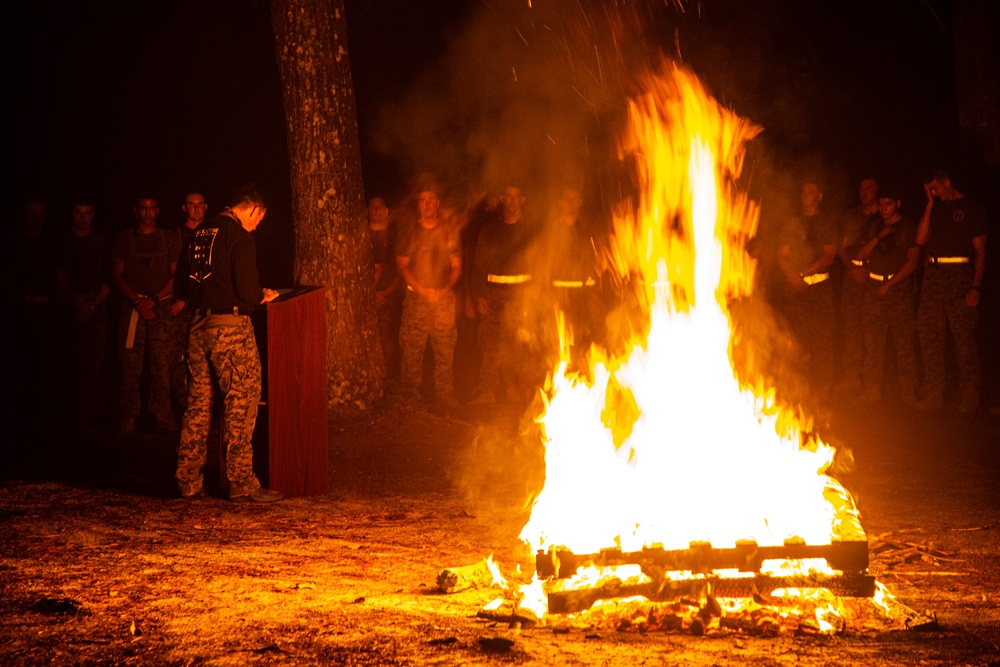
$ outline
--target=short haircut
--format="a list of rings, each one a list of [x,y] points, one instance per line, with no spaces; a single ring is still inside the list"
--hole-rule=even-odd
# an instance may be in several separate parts
[[[949,172],[945,169],[940,167],[934,169],[927,180],[928,183],[934,181],[951,180],[951,176]]]
[[[436,175],[429,172],[422,172],[415,177],[414,182],[414,193],[418,195],[423,192],[429,191],[432,192],[440,198],[444,197],[444,187]]]
[[[95,209],[95,199],[90,195],[86,193],[75,193],[70,199],[70,206],[87,206]]]
[[[896,184],[889,184],[880,188],[878,196],[879,199],[890,199],[898,202],[902,200],[902,189]]]
[[[247,206],[255,206],[263,209],[267,208],[264,197],[259,188],[253,183],[246,183],[237,190],[230,201],[230,207]]]

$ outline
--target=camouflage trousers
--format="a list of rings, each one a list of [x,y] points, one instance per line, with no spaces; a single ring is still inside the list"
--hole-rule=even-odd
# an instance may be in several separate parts
[[[186,407],[188,386],[187,352],[188,336],[188,331],[192,317],[192,310],[186,307],[173,317],[173,326],[171,332],[171,340],[173,347],[171,351],[170,372],[170,390],[175,403],[183,413]]]
[[[129,305],[122,310],[118,329],[118,351],[122,374],[119,398],[119,411],[121,420],[133,420],[139,417],[141,410],[140,380],[145,365],[149,374],[149,388],[148,409],[160,424],[173,421],[170,399],[170,366],[174,345],[171,338],[174,325],[169,303],[158,303],[155,307],[155,317],[147,321]],[[135,325],[134,339],[131,348],[127,347],[128,334],[134,317]]]
[[[430,303],[411,290],[407,290],[404,300],[399,338],[401,353],[401,383],[405,392],[415,395],[421,385],[424,353],[428,340],[431,345],[434,363],[434,387],[436,398],[444,400],[452,399],[454,392],[453,364],[457,330],[454,292],[450,292],[436,303]]]
[[[980,382],[980,369],[978,351],[975,337],[978,324],[978,314],[976,310],[965,305],[965,298],[972,283],[972,273],[970,265],[946,265],[925,267],[917,319],[924,374],[923,396],[943,397],[945,383],[946,331],[950,330],[955,345],[960,387],[963,392],[978,389]]]
[[[840,302],[840,322],[842,329],[841,382],[848,387],[854,387],[859,386],[865,349],[864,331],[862,321],[862,313],[866,292],[867,282],[857,283],[848,272],[843,281]]]
[[[498,403],[507,402],[512,392],[516,398],[530,400],[530,396],[544,381],[544,369],[537,323],[529,319],[522,295],[496,296],[502,290],[511,291],[501,287],[488,299],[490,311],[481,321],[479,329],[479,343],[482,354],[482,365],[480,375],[480,384],[483,389],[491,392]]]
[[[247,495],[261,486],[252,469],[253,456],[251,440],[256,422],[262,387],[260,358],[251,321],[248,316],[226,315],[195,316],[191,324],[188,342],[189,394],[181,429],[176,476],[181,493],[187,495],[201,490],[203,482],[202,475],[207,456],[207,443],[212,424],[213,396],[217,388],[222,398],[223,419],[222,440],[230,497]]]
[[[102,303],[95,310],[90,318],[81,322],[68,313],[63,324],[64,342],[66,358],[66,385],[67,412],[74,427],[81,428],[92,426],[97,411],[100,392],[101,375],[104,367],[108,338],[108,314],[106,306]]]
[[[831,388],[834,371],[834,307],[833,288],[830,279],[820,283],[809,286],[804,291],[793,294],[789,304],[789,314],[794,332],[808,359],[808,378],[812,391],[821,396]]]
[[[396,290],[377,310],[377,320],[379,331],[379,335],[383,358],[383,371],[384,377],[394,381],[400,376],[401,355],[399,342],[401,325],[402,298],[399,294],[400,290]]]
[[[897,363],[899,398],[905,403],[912,403],[915,399],[915,391],[917,372],[916,339],[916,320],[914,306],[914,291],[911,281],[894,285],[884,297],[879,297],[876,292],[881,283],[870,279],[866,289],[862,313],[862,325],[864,334],[865,354],[863,377],[865,389],[880,387],[883,375],[887,337],[891,335]]]

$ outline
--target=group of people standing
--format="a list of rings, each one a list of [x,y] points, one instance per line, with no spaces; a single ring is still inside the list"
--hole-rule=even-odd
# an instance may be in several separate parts
[[[135,224],[116,233],[108,244],[104,234],[94,227],[95,205],[88,197],[72,198],[69,230],[49,235],[44,201],[32,198],[22,205],[19,228],[8,238],[5,270],[15,287],[10,306],[18,317],[17,340],[5,359],[24,388],[17,402],[18,420],[7,420],[16,446],[70,435],[92,440],[109,416],[99,413],[103,385],[113,387],[117,408],[113,417],[119,439],[129,442],[145,415],[151,433],[180,434],[177,477],[182,497],[200,497],[215,395],[220,394],[229,499],[268,502],[281,498],[281,494],[261,487],[252,470],[251,442],[261,390],[261,367],[250,318],[254,307],[278,296],[259,285],[252,232],[263,218],[267,207],[255,185],[242,188],[222,212],[206,221],[207,202],[201,192],[188,192],[181,207],[186,219],[176,227],[159,226],[160,202],[150,192],[137,196],[134,207]],[[52,420],[53,397],[68,419],[65,424]],[[117,365],[106,365],[107,351],[113,351]],[[107,383],[110,367],[119,372]]]
[[[859,205],[839,220],[822,211],[823,188],[816,182],[804,182],[801,191],[801,214],[782,227],[777,245],[777,287],[771,291],[787,316],[805,352],[810,390],[819,401],[838,396],[864,404],[879,403],[889,389],[898,403],[924,411],[940,411],[945,405],[947,341],[953,341],[958,374],[958,410],[967,414],[981,408],[979,355],[976,340],[977,312],[984,275],[988,226],[984,207],[958,190],[947,171],[937,170],[923,183],[926,200],[921,218],[915,222],[901,213],[902,194],[872,178],[864,178],[859,185]],[[893,350],[895,361],[894,383],[887,380],[886,349]],[[836,340],[842,341],[838,374]]]
[[[412,196],[390,211],[382,197],[369,200],[369,214],[375,257],[376,293],[387,377],[398,382],[398,394],[408,403],[427,398],[433,407],[447,410],[471,400],[492,400],[500,404],[527,405],[541,386],[553,352],[559,352],[554,327],[556,307],[564,314],[578,348],[589,343],[601,309],[587,306],[598,300],[596,248],[579,222],[582,202],[581,189],[568,186],[559,191],[554,210],[529,210],[523,189],[512,185],[469,206],[453,202],[432,178],[418,183]],[[425,384],[425,368],[432,381]]]
[[[71,200],[68,229],[58,235],[47,234],[45,202],[34,198],[23,203],[18,227],[4,245],[8,308],[18,322],[4,360],[21,389],[10,405],[19,418],[5,420],[6,438],[16,446],[52,429],[52,395],[65,406],[58,424],[75,435],[96,435],[106,356],[112,349],[118,362],[116,428],[121,440],[131,439],[139,427],[180,436],[177,482],[184,497],[200,496],[214,396],[222,393],[230,497],[267,502],[282,496],[262,487],[252,471],[251,439],[261,387],[261,367],[249,314],[278,294],[260,287],[252,233],[267,211],[258,189],[249,184],[217,215],[206,221],[207,202],[201,192],[188,192],[181,206],[186,219],[174,228],[159,226],[159,200],[147,192],[134,200],[135,223],[108,240],[94,225],[95,202],[83,196]],[[558,360],[577,364],[592,342],[610,345],[609,304],[599,271],[597,227],[581,224],[582,189],[569,185],[552,194],[549,207],[529,202],[520,186],[511,185],[470,205],[454,200],[434,177],[420,179],[407,199],[392,208],[379,196],[367,202],[374,256],[374,284],[386,376],[407,404],[424,400],[443,412],[476,399],[526,407]],[[816,181],[801,184],[801,213],[781,225],[770,253],[751,248],[762,261],[764,295],[786,317],[804,358],[810,393],[821,401],[838,395],[865,404],[880,402],[890,390],[900,404],[934,412],[945,406],[947,344],[951,340],[958,370],[958,411],[975,412],[982,406],[976,333],[988,229],[984,207],[960,191],[947,172],[938,170],[924,182],[925,206],[918,221],[902,214],[902,194],[867,177],[860,182],[859,205],[840,218],[823,212],[823,187]],[[886,372],[887,341],[891,341],[896,371],[890,382]]]
[[[580,225],[581,188],[565,187],[552,197],[552,207],[529,207],[520,187],[510,186],[470,207],[450,200],[437,182],[418,183],[410,197],[391,209],[380,196],[368,201],[376,267],[376,292],[387,375],[399,381],[400,394],[409,402],[422,397],[445,409],[461,402],[491,397],[498,403],[530,401],[561,353],[555,313],[562,312],[576,352],[588,350],[591,341],[611,345],[613,313],[628,310],[609,302],[599,269],[597,230]],[[979,411],[983,401],[976,333],[988,227],[984,207],[960,191],[948,173],[938,169],[924,182],[925,206],[918,221],[904,215],[902,192],[871,177],[860,180],[857,206],[838,216],[824,210],[824,187],[817,179],[801,182],[799,214],[783,219],[766,250],[750,247],[761,261],[761,292],[787,325],[771,332],[790,331],[795,343],[784,351],[802,362],[795,371],[803,380],[793,398],[823,404],[837,398],[868,406],[887,399],[922,411],[940,411],[945,405],[947,345],[952,342],[958,372],[957,407],[963,413]],[[433,367],[432,388],[424,380],[427,367]],[[796,366],[795,360],[780,359],[783,366]]]

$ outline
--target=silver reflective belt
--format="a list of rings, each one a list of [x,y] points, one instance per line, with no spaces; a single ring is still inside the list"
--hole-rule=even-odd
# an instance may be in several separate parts
[[[882,275],[874,273],[869,273],[869,278],[881,282],[885,282],[891,279],[895,275],[893,274]]]
[[[866,264],[864,260],[852,259],[851,262],[854,266],[862,267]]]
[[[498,284],[520,284],[528,281],[532,278],[530,274],[506,275],[488,274],[487,279],[488,282]]]
[[[809,285],[814,285],[823,282],[829,278],[829,273],[819,273],[806,276],[801,276],[802,280]]]
[[[596,281],[592,278],[588,278],[585,280],[553,280],[551,284],[555,287],[564,288],[581,288],[585,286],[593,286]]]
[[[929,263],[934,264],[966,264],[970,262],[969,257],[929,257]]]

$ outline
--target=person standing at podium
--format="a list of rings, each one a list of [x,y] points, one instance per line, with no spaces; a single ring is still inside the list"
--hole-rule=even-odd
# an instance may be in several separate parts
[[[273,502],[283,498],[283,493],[262,487],[252,468],[252,438],[262,389],[261,363],[250,315],[258,305],[276,299],[278,292],[261,287],[257,270],[255,241],[251,234],[265,217],[266,208],[262,195],[255,185],[247,184],[240,189],[221,213],[198,227],[179,263],[175,288],[191,308],[192,316],[188,339],[189,393],[181,429],[176,477],[182,499],[191,499],[203,496],[203,471],[207,455],[207,442],[211,427],[213,394],[217,389],[222,397],[224,414],[222,434],[229,499],[234,502]]]

